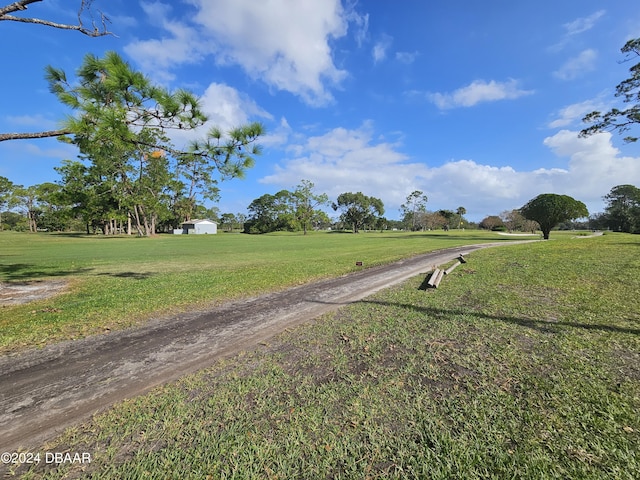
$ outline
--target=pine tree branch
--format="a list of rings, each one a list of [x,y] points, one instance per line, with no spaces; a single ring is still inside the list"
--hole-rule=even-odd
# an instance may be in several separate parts
[[[63,130],[55,130],[42,132],[28,133],[8,133],[0,134],[0,142],[10,140],[30,139],[34,139],[60,136],[69,134],[73,133],[71,131],[62,129]]]

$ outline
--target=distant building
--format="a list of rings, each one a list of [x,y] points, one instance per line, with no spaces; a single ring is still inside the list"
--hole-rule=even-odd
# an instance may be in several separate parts
[[[173,233],[176,234],[217,234],[217,223],[213,221],[205,219],[195,219],[188,221],[181,224],[182,229],[175,229]]]

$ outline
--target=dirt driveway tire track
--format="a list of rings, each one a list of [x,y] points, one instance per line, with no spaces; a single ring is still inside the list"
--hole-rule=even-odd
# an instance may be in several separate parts
[[[433,252],[387,265],[365,269],[345,276],[319,281],[279,292],[225,304],[205,313],[189,314],[151,322],[142,327],[65,342],[0,358],[0,451],[15,451],[36,448],[65,428],[81,421],[123,399],[142,394],[156,386],[212,365],[215,361],[256,345],[292,326],[306,322],[322,314],[362,299],[376,292],[448,262],[461,255],[483,248],[508,244],[493,243],[452,248]]]

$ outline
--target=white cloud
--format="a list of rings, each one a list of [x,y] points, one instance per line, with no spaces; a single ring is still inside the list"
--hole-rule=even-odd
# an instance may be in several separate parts
[[[112,25],[116,25],[120,29],[132,29],[137,28],[139,24],[138,19],[132,16],[125,15],[121,14],[116,14],[108,12],[104,12],[110,21],[109,29],[113,29]]]
[[[158,39],[140,40],[126,46],[125,51],[139,62],[145,69],[157,75],[160,68],[161,78],[172,79],[171,70],[184,64],[199,62],[207,56],[214,56],[217,64],[238,65],[249,75],[264,82],[274,88],[290,92],[312,105],[322,105],[332,101],[331,88],[339,85],[348,73],[335,65],[332,56],[331,41],[345,36],[350,23],[355,25],[355,36],[357,43],[365,40],[369,17],[359,15],[352,5],[343,7],[340,0],[328,0],[319,2],[312,0],[256,2],[252,0],[188,0],[197,12],[183,21],[170,19],[171,7],[160,2],[142,3],[145,12],[153,23],[168,36]]]
[[[597,52],[592,49],[586,49],[577,56],[568,60],[564,65],[554,72],[553,71],[554,76],[562,80],[572,80],[586,73],[595,69],[595,64],[597,57]]]
[[[572,195],[588,204],[601,204],[601,197],[607,193],[614,186],[627,183],[636,184],[640,183],[640,158],[624,156],[611,142],[612,135],[608,132],[595,135],[585,138],[579,138],[576,131],[562,130],[552,136],[545,138],[544,142],[557,156],[569,158],[568,175],[557,182],[557,188],[566,190],[568,194]]]
[[[28,140],[0,142],[0,158],[11,160],[0,164],[0,175],[5,176],[15,183],[27,186],[57,180],[57,175],[52,176],[53,168],[59,166],[62,159],[76,160],[78,155],[78,148],[74,145],[63,143],[54,138],[47,138],[33,141]]]
[[[439,166],[431,166],[414,160],[401,152],[401,144],[382,140],[374,140],[372,124],[367,123],[357,129],[336,128],[321,136],[309,137],[290,150],[290,157],[274,167],[274,173],[261,179],[262,183],[276,185],[280,188],[290,188],[303,179],[308,179],[315,183],[317,189],[333,198],[346,191],[360,192],[383,199],[388,218],[397,218],[399,207],[411,191],[420,189],[429,197],[428,208],[432,210],[466,207],[469,219],[479,221],[485,216],[520,207],[530,199],[541,193],[567,194],[586,203],[591,213],[603,210],[602,197],[615,185],[626,183],[640,184],[640,158],[624,157],[611,143],[611,134],[601,134],[579,139],[577,131],[563,130],[544,139],[543,143],[565,162],[561,168],[543,168],[519,171],[510,166],[483,165],[469,159],[448,161]]]
[[[587,17],[582,17],[567,23],[563,25],[565,29],[567,35],[575,35],[584,32],[593,28],[595,24],[601,17],[605,15],[606,11],[604,10],[600,10]]]
[[[337,84],[346,76],[346,72],[337,68],[333,62],[329,41],[347,34],[347,22],[344,11],[339,0],[318,2],[310,0],[293,2],[278,0],[267,2],[257,2],[249,0],[238,0],[231,2],[224,0],[193,0],[199,9],[196,19],[219,45],[221,54],[227,62],[241,65],[252,77],[259,78],[278,89],[286,90],[301,96],[310,103],[324,103],[332,98],[323,83]]]
[[[396,52],[395,56],[398,61],[405,64],[409,64],[413,63],[419,54],[417,51],[413,51],[415,52]]]
[[[440,109],[447,109],[459,107],[470,107],[482,102],[487,102],[508,99],[514,99],[535,93],[531,90],[523,90],[518,88],[518,80],[511,79],[505,82],[498,82],[494,80],[487,82],[483,80],[476,80],[469,85],[456,90],[451,93],[433,93],[428,95],[429,99]]]
[[[372,50],[372,54],[374,61],[374,63],[378,63],[382,61],[386,58],[388,49],[389,49],[392,43],[393,39],[391,36],[385,34],[374,46]]]
[[[563,25],[565,32],[559,42],[548,49],[553,52],[558,52],[565,48],[568,44],[572,43],[575,36],[591,29],[595,26],[598,20],[606,14],[606,10],[600,10],[587,17],[581,17],[574,20]]]
[[[59,128],[59,124],[55,121],[47,118],[41,114],[34,115],[7,116],[6,119],[7,124],[25,127],[34,127],[41,131],[48,130],[53,130]]]
[[[397,208],[404,200],[409,192],[416,189],[416,179],[427,173],[427,168],[422,164],[408,161],[407,156],[399,151],[397,144],[386,141],[374,141],[372,125],[366,123],[358,129],[335,128],[324,135],[309,137],[290,151],[294,156],[275,166],[274,173],[263,178],[261,182],[267,184],[273,184],[288,188],[299,183],[300,179],[310,179],[316,186],[317,190],[328,194],[332,198],[336,198],[340,193],[361,191],[366,194],[382,198],[387,206],[387,210]],[[391,211],[390,216],[395,218],[395,212]]]
[[[599,100],[588,100],[583,102],[568,105],[560,109],[555,116],[557,117],[547,125],[551,128],[557,128],[566,127],[580,122],[585,115],[594,111],[602,111],[608,108]]]
[[[282,117],[277,127],[272,130],[268,130],[266,134],[260,138],[260,144],[265,147],[280,147],[287,144],[291,135],[293,134],[291,127],[285,117]]]
[[[203,138],[208,130],[214,127],[219,128],[223,133],[257,119],[272,119],[272,115],[260,107],[250,98],[245,94],[225,84],[211,83],[200,98],[202,111],[210,119],[200,128],[188,131],[175,131],[171,133],[172,140],[180,145],[192,140]]]
[[[204,93],[201,98],[203,112],[208,115],[211,123],[217,125],[224,131],[226,131],[247,123],[253,118],[257,117],[271,119],[271,115],[256,104],[251,98],[232,87],[224,84],[215,83],[211,83]]]
[[[31,143],[33,142],[28,142],[16,147],[16,151],[20,151],[24,155],[33,158],[52,159],[71,159],[75,160],[78,154],[78,149],[73,145],[66,144],[59,142],[55,143],[51,142],[43,146],[41,142]]]
[[[354,37],[358,46],[361,47],[367,38],[368,34],[369,16],[368,14],[361,15],[356,12],[354,7],[357,2],[355,2],[346,8],[347,14],[345,18],[354,25]]]
[[[577,131],[562,130],[554,135],[544,139],[543,143],[562,159],[569,159],[564,168],[542,168],[531,171],[518,171],[511,167],[499,167],[479,164],[471,160],[450,161],[439,167],[429,169],[428,183],[425,189],[434,203],[444,204],[446,208],[454,209],[459,205],[465,206],[471,215],[479,217],[522,206],[527,201],[541,193],[567,194],[586,203],[591,214],[603,210],[602,197],[614,186],[625,183],[640,184],[640,159],[621,155],[619,150],[612,145],[610,132],[580,139]]]
[[[212,53],[211,47],[199,37],[198,32],[186,23],[170,19],[172,15],[171,6],[158,2],[141,2],[141,6],[151,23],[156,26],[158,31],[168,32],[169,36],[158,39],[138,40],[125,46],[124,51],[139,63],[142,69],[149,74],[153,74],[154,78],[163,81],[172,81],[175,77],[171,71],[175,66],[185,64],[192,64],[202,61],[206,54]]]

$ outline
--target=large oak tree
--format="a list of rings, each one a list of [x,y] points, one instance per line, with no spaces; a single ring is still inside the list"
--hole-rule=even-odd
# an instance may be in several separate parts
[[[358,233],[361,228],[365,225],[376,225],[378,220],[384,213],[384,206],[382,200],[375,197],[366,196],[361,192],[353,193],[349,191],[338,196],[337,202],[332,205],[333,210],[342,210],[341,219],[344,223],[352,225],[353,233]]]
[[[640,189],[632,185],[626,184],[613,187],[609,193],[603,198],[607,202],[606,213],[606,222],[609,227],[616,231],[620,231],[630,233],[635,233],[640,232]]]
[[[545,239],[549,239],[549,235],[552,228],[562,222],[579,218],[588,217],[588,211],[585,204],[566,195],[550,194],[539,195],[520,208],[520,212],[526,219],[536,221],[539,225]]]

